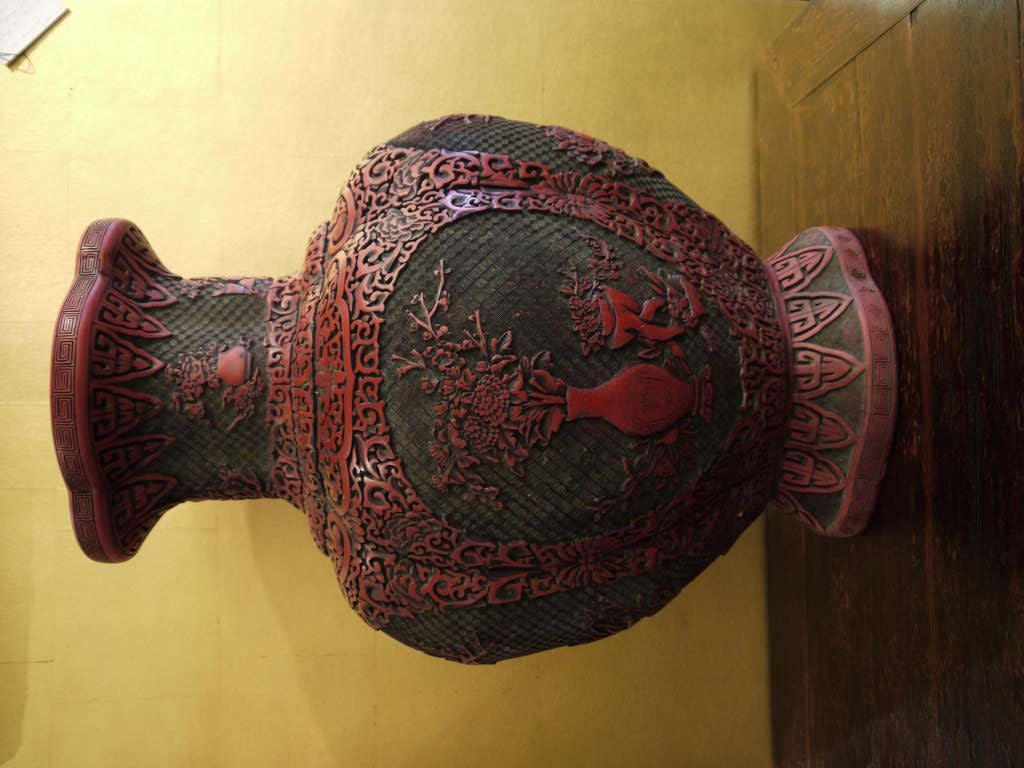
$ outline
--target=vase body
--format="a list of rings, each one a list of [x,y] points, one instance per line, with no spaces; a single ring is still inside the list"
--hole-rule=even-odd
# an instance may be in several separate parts
[[[344,186],[332,218],[312,234],[301,271],[285,279],[182,279],[163,266],[135,226],[121,221],[96,222],[82,239],[77,279],[59,319],[54,350],[54,433],[79,542],[97,560],[131,557],[166,508],[185,499],[278,497],[303,509],[316,545],[330,558],[347,601],[370,625],[428,653],[467,662],[488,662],[606,636],[658,610],[733,542],[773,497],[816,530],[845,536],[865,524],[891,435],[894,361],[887,315],[852,236],[840,230],[812,230],[792,242],[766,267],[746,245],[643,162],[581,133],[462,114],[423,124],[371,151]]]

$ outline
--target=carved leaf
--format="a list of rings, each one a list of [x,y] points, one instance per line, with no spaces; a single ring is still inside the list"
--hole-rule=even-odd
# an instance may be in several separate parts
[[[813,403],[800,401],[794,404],[789,426],[789,439],[803,447],[816,447],[820,449],[838,449],[848,446],[854,442],[856,436],[852,428],[840,416]]]
[[[111,287],[104,294],[102,303],[98,315],[99,320],[119,332],[128,335],[154,339],[165,338],[171,335],[166,326],[157,319],[147,314],[126,296]]]
[[[806,450],[790,448],[786,450],[779,487],[792,492],[822,494],[839,492],[846,488],[847,478],[838,466],[815,450]]]
[[[794,358],[794,373],[797,393],[804,398],[815,399],[828,392],[844,387],[855,379],[863,370],[864,366],[851,355],[842,350],[821,346],[807,342],[797,342],[793,344]]]
[[[814,336],[842,314],[852,300],[851,296],[834,292],[813,292],[794,295],[786,300],[787,314],[793,341],[804,341]]]
[[[780,287],[787,297],[806,288],[825,268],[830,262],[833,250],[829,245],[817,245],[782,254],[772,260],[772,265],[779,281]]]
[[[166,448],[175,441],[173,437],[161,434],[151,434],[121,440],[105,445],[98,451],[101,468],[107,480],[116,482],[145,466],[161,455]]]
[[[160,411],[162,404],[159,399],[150,395],[114,386],[95,386],[92,391],[90,413],[92,417],[91,429],[95,440],[99,442],[116,438],[130,431]]]
[[[166,287],[155,280],[141,268],[138,260],[121,252],[114,256],[111,267],[111,283],[116,289],[133,300],[139,306],[143,308],[152,308],[168,306],[177,302],[176,298]]]
[[[163,363],[154,356],[120,337],[115,333],[96,328],[94,333],[90,361],[90,373],[94,378],[109,381],[126,381],[150,375],[158,371],[163,367]]]

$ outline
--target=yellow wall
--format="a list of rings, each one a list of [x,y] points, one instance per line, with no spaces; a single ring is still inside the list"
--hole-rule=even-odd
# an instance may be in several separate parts
[[[610,640],[483,668],[464,668],[413,652],[363,626],[340,596],[329,562],[315,551],[301,515],[282,503],[204,503],[173,509],[136,559],[118,567],[93,564],[77,551],[48,433],[48,358],[52,324],[70,279],[76,238],[91,219],[115,214],[138,222],[169,267],[183,274],[284,274],[298,267],[309,231],[329,215],[340,184],[367,148],[420,120],[452,111],[484,112],[577,128],[616,143],[647,160],[756,246],[753,61],[803,4],[785,1],[484,2],[441,1],[272,3],[235,0],[166,2],[83,1],[11,71],[0,71],[0,264],[6,289],[0,308],[0,761],[20,766],[385,766],[766,765],[770,762],[763,530],[759,524],[661,614]]]

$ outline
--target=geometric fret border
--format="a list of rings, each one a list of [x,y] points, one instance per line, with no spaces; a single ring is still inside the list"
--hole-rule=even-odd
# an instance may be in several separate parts
[[[87,369],[77,361],[81,349],[79,329],[88,314],[87,309],[99,278],[99,248],[105,234],[114,222],[111,218],[93,222],[82,235],[78,251],[78,273],[62,306],[56,325],[52,353],[51,380],[51,422],[57,457],[69,494],[72,524],[80,546],[91,559],[105,561],[111,559],[97,529],[93,498],[93,488],[86,470],[87,461],[83,461],[82,448],[76,416],[80,409],[77,404],[77,381],[88,376]]]

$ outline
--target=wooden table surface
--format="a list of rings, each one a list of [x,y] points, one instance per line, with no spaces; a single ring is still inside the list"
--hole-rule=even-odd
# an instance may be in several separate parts
[[[762,245],[769,254],[803,227],[819,224],[849,226],[861,237],[874,275],[892,310],[899,353],[899,414],[892,453],[873,522],[866,532],[851,540],[822,540],[779,513],[769,516],[768,555],[774,757],[778,766],[1024,766],[1024,228],[1024,119],[1021,9],[1014,0],[850,3],[829,0],[812,3],[766,54],[759,82]]]

